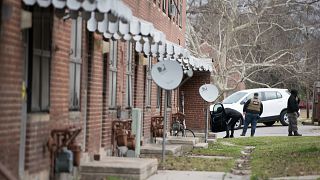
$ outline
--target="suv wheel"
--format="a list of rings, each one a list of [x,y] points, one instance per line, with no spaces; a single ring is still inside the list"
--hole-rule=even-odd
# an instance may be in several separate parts
[[[289,125],[289,121],[287,113],[287,110],[285,110],[281,112],[280,117],[280,121],[283,126],[288,126]]]
[[[272,126],[275,122],[276,121],[272,121],[268,122],[264,122],[263,124],[265,124],[267,126]]]
[[[234,129],[236,130],[241,128],[242,124],[242,120],[240,118],[236,123]]]

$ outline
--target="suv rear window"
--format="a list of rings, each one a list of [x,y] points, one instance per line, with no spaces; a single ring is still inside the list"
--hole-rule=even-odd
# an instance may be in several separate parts
[[[271,100],[279,98],[277,96],[277,92],[273,91],[266,91],[265,94],[265,100]]]
[[[282,94],[279,92],[277,92],[277,98],[280,98],[278,99],[282,98]]]
[[[224,104],[230,104],[235,103],[237,102],[247,94],[246,92],[236,92],[229,96],[221,102]]]

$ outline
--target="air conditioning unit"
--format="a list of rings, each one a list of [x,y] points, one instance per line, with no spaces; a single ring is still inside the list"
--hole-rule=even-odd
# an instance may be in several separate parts
[[[170,16],[176,16],[177,14],[177,6],[176,8],[175,4],[170,4],[169,8],[169,12]]]

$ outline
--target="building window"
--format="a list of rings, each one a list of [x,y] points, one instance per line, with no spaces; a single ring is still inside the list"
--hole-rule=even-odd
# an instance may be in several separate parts
[[[0,34],[3,34],[1,33],[2,29],[1,25],[2,23],[2,13],[0,13]],[[0,9],[2,12],[2,0],[0,0]]]
[[[172,100],[172,90],[168,90],[167,93],[168,100],[167,103],[167,107],[170,108],[171,108],[172,104],[171,102]]]
[[[179,19],[179,27],[182,28],[182,2],[183,4],[182,0],[180,0],[178,13]]]
[[[157,101],[156,108],[161,108],[162,96],[162,88],[158,86],[157,87]]]
[[[83,18],[79,17],[77,19],[73,19],[72,21],[71,38],[71,51],[69,67],[69,109],[72,110],[80,110],[80,88],[81,70],[82,58],[81,53],[82,47],[81,49],[82,41],[82,19]]]
[[[116,104],[117,88],[117,53],[118,45],[117,41],[110,40],[110,44],[109,69],[109,108],[113,108],[112,109],[116,108]]]
[[[151,73],[152,63],[152,57],[150,56],[149,55],[148,60],[146,68],[146,81],[145,85],[146,89],[145,92],[146,92],[145,94],[146,98],[145,96],[145,101],[146,107],[151,107],[151,97],[152,81]]]
[[[175,2],[175,6],[176,12],[175,19],[174,19],[176,24],[179,25],[180,10],[180,2],[181,4],[180,0],[176,0]]]
[[[133,68],[133,45],[132,43],[128,41],[127,44],[127,55],[126,68],[127,66],[126,73],[126,106],[128,107],[132,107],[133,103],[133,79],[134,75]]]
[[[171,15],[172,11],[171,13],[172,7],[171,9],[172,0],[167,0],[168,14],[167,13],[168,17],[172,17]]]
[[[28,72],[28,90],[28,111],[35,112],[42,112],[49,111],[50,93],[50,74],[51,52],[52,35],[53,17],[53,13],[51,8],[41,8],[37,6],[33,7],[32,25],[32,29],[30,32],[30,36],[31,42],[30,46],[32,45],[30,56],[31,59]]]
[[[166,12],[167,0],[162,0],[162,10],[165,14]]]

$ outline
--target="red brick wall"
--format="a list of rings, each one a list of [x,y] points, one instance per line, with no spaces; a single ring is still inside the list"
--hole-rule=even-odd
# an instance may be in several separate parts
[[[205,113],[204,109],[207,107],[207,103],[202,99],[199,93],[199,89],[202,85],[206,83],[210,83],[210,72],[194,72],[193,76],[182,85],[179,89],[180,93],[182,91],[184,92],[185,104],[186,123],[188,128],[192,130],[204,130],[205,126]]]
[[[153,5],[153,2],[144,0],[140,1],[134,1],[126,0],[125,3],[129,5],[133,12],[134,16],[138,17],[147,21],[152,22],[157,29],[163,31],[166,35],[167,39],[178,44],[180,39],[180,44],[184,46],[185,21],[183,21],[183,27],[182,29],[165,14],[158,7]],[[153,82],[151,93],[152,93],[151,108],[145,107],[145,66],[136,58],[135,62],[134,99],[134,107],[143,109],[143,135],[145,140],[150,139],[150,133],[151,117],[161,113],[156,109],[157,93],[157,86]],[[99,133],[101,132],[98,127],[102,127],[101,145],[107,149],[111,149],[111,124],[113,120],[117,120],[116,111],[114,110],[110,110],[106,105],[104,109],[97,110],[97,107],[90,107],[94,104],[88,102],[88,113],[92,108],[96,108],[96,119],[94,125],[89,125],[87,128],[87,133],[94,132]],[[126,70],[126,55],[127,50],[126,43],[118,42],[118,63],[117,67],[118,71],[117,76],[117,106],[121,106],[121,112],[131,112],[125,109],[125,98],[126,80],[125,76]],[[102,83],[102,71],[99,70],[99,76],[97,71],[95,80],[100,82],[95,87],[99,86],[98,90],[95,91],[94,95],[97,99],[99,96],[102,100],[100,83]],[[89,142],[92,141],[97,141],[87,137],[87,140],[91,146],[97,147],[97,142]],[[172,110],[176,110],[176,101],[175,96],[172,99]],[[100,116],[103,111],[102,124],[100,126]],[[100,50],[96,57],[100,56],[100,61],[102,54]],[[108,86],[108,75],[107,73],[107,81],[106,85]],[[102,104],[100,101],[95,105]],[[108,88],[107,86],[106,92],[108,95]],[[185,8],[185,0],[184,2],[183,8]],[[185,18],[185,14],[183,14],[184,20]],[[106,99],[106,103],[108,103],[108,99]],[[92,122],[88,116],[88,120]],[[124,117],[119,118],[124,120]]]
[[[125,3],[129,6],[132,11],[134,16],[140,18],[149,22],[153,23],[154,27],[159,30],[166,34],[166,39],[177,44],[179,44],[179,39],[180,41],[180,45],[185,46],[185,39],[186,21],[185,23],[186,17],[186,0],[183,0],[182,21],[182,28],[179,27],[173,20],[168,17],[168,5],[166,6],[167,8],[166,14],[162,12],[162,7],[161,5],[161,9],[155,4],[154,4],[152,0],[124,0]]]
[[[44,114],[28,114],[26,138],[25,167],[28,172],[32,174],[49,168],[50,164],[50,154],[46,146],[50,131],[54,128],[70,125],[81,124],[82,114],[71,120],[69,118],[69,110],[68,106],[69,92],[69,62],[70,40],[70,20],[60,20],[55,17],[54,20],[52,52],[51,68],[50,77],[50,113],[46,115]],[[11,170],[16,176],[18,173],[20,128],[21,110],[21,89],[23,66],[24,62],[22,44],[22,34],[20,28],[21,1],[9,0],[5,0],[4,4],[8,5],[11,14],[1,23],[0,46],[1,44],[0,57],[5,57],[0,59],[0,82],[1,86],[0,91],[0,142],[1,146],[0,151],[0,161]],[[86,72],[86,63],[84,60],[83,65],[83,71]],[[82,79],[86,81],[86,76],[83,72]],[[83,90],[81,99],[83,99],[84,92]],[[80,137],[78,140],[82,140]]]
[[[20,29],[20,1],[12,0],[3,0],[2,8],[6,8],[7,15],[2,14],[1,24],[0,45],[0,148],[0,162],[9,169],[12,173],[18,177],[19,147],[20,130],[21,108],[21,94],[23,58],[22,57],[22,37]]]
[[[88,50],[85,23],[83,25],[83,58],[81,80],[81,110],[74,119],[70,119],[71,112],[69,112],[69,63],[71,20],[61,20],[56,17],[54,19],[50,81],[50,113],[46,114],[28,114],[26,142],[26,159],[25,163],[26,171],[32,174],[43,170],[47,170],[50,166],[50,154],[46,146],[49,135],[52,129],[64,127],[70,125],[84,125],[82,120],[85,112],[87,113],[86,136],[86,150],[92,153],[98,153],[101,143],[103,147],[110,148],[111,140],[111,124],[112,120],[116,119],[116,111],[107,108],[103,109],[102,91],[103,77],[103,63],[100,43],[102,39],[102,35],[96,35],[94,41],[94,54],[91,63],[88,65]],[[2,17],[0,40],[0,114],[0,162],[10,169],[14,174],[18,175],[20,125],[21,113],[21,89],[23,66],[24,62],[23,57],[22,34],[20,28],[21,1],[11,0],[4,0],[3,3],[8,5],[10,12],[8,17]],[[135,1],[125,0],[133,9],[134,15],[141,18],[154,23],[155,27],[167,34],[167,39],[178,44],[179,38],[183,46],[184,42],[185,23],[181,29],[168,18],[167,14],[163,14],[151,1]],[[156,109],[157,93],[157,87],[153,82],[152,89],[151,109],[144,106],[145,96],[145,76],[144,65],[137,63],[136,68],[134,98],[134,107],[143,108],[143,129],[144,139],[150,139],[150,124],[151,116],[157,115],[161,113]],[[117,105],[121,106],[123,111],[129,111],[124,109],[125,105],[125,71],[126,47],[123,43],[119,43],[118,56],[118,68]],[[173,96],[171,111],[176,111],[176,100]],[[77,139],[80,144],[84,142],[81,134]],[[85,97],[87,94],[87,109],[85,109]],[[106,111],[103,116],[102,111]],[[162,105],[164,105],[164,99]]]
[[[27,128],[26,145],[26,152],[25,167],[27,171],[31,174],[50,168],[50,154],[48,149],[47,148],[46,144],[50,133],[50,129],[48,123],[48,121],[40,120],[42,121],[36,121],[38,120],[32,121],[28,120]]]
[[[46,146],[51,130],[57,128],[62,128],[74,125],[82,126],[82,116],[81,112],[70,120],[69,101],[69,57],[71,37],[71,19],[65,20],[66,21],[54,17],[53,29],[52,40],[53,38],[52,47],[52,54],[50,76],[50,112],[47,114],[48,118],[44,114],[30,113],[28,115],[26,142],[26,161],[25,159],[26,170],[31,174],[44,170],[49,169],[50,165],[50,154]],[[77,139],[78,144],[82,142],[81,134]],[[82,68],[84,68],[86,63],[84,61]],[[82,73],[82,77],[86,77],[86,75]],[[82,93],[81,100],[84,94]],[[83,114],[83,106],[82,108],[82,112]],[[41,117],[39,121],[39,116]]]
[[[101,41],[102,37],[96,34],[94,36],[94,50],[93,57],[90,64],[88,64],[88,68],[90,68],[90,74],[88,74],[88,89],[87,120],[86,149],[90,152],[98,153],[100,148],[101,139],[102,119],[102,95],[103,73],[102,75],[103,70],[103,66],[101,45]]]

